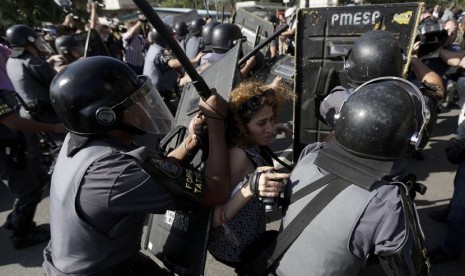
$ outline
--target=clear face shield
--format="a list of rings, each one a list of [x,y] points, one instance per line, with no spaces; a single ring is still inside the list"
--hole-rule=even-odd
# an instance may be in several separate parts
[[[379,77],[366,82],[359,86],[354,92],[354,93],[359,89],[364,86],[370,84],[383,81],[383,82],[390,81],[395,85],[400,87],[409,93],[414,103],[415,107],[415,116],[417,123],[419,126],[418,131],[413,134],[410,140],[410,144],[414,145],[416,150],[418,150],[421,143],[423,134],[426,130],[426,127],[430,119],[430,112],[425,102],[424,97],[422,93],[417,86],[406,80],[402,78],[396,77]]]
[[[174,118],[158,92],[148,77],[144,76],[138,76],[145,82],[141,87],[125,100],[124,105],[130,105],[123,113],[123,122],[151,134],[166,134],[171,130],[174,124]]]
[[[39,35],[33,42],[34,46],[36,47],[38,51],[42,53],[43,55],[48,56],[55,54],[55,52],[51,46],[41,37]]]

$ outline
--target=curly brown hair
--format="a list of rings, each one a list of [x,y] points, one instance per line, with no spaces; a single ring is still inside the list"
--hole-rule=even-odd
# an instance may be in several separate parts
[[[252,145],[253,143],[247,125],[251,120],[254,115],[266,105],[271,106],[273,111],[274,119],[276,119],[277,115],[286,101],[294,99],[294,94],[287,84],[279,82],[271,86],[259,81],[253,80],[243,82],[230,92],[229,101],[230,111],[231,111],[229,132],[227,136],[230,143],[236,145]]]

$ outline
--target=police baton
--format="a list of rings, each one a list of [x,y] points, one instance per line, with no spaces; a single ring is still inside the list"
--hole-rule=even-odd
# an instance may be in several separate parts
[[[277,30],[269,37],[255,47],[242,58],[238,61],[238,65],[239,67],[243,65],[250,57],[254,55],[271,41],[278,36],[283,32],[288,29],[289,25],[285,24]]]
[[[258,46],[260,39],[261,26],[259,25],[258,24],[256,30],[255,34],[255,38],[254,41],[253,48],[256,48]]]
[[[181,48],[178,43],[163,22],[154,10],[149,4],[146,0],[133,0],[140,10],[165,41],[170,48],[173,53],[177,58],[191,79],[194,86],[197,92],[200,96],[204,100],[208,98],[211,94],[210,90],[204,79],[200,76],[191,63],[189,59]]]

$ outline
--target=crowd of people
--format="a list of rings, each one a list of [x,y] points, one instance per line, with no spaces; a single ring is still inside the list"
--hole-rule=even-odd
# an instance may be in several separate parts
[[[423,149],[434,131],[437,115],[444,107],[465,109],[465,58],[463,13],[450,4],[443,13],[438,6],[423,11],[419,27],[436,26],[434,51],[422,52],[428,40],[419,37],[414,46],[406,79],[402,78],[406,58],[395,36],[384,30],[370,30],[357,39],[344,59],[348,85],[334,87],[322,101],[317,112],[332,131],[326,140],[307,145],[292,170],[276,170],[268,151],[278,132],[293,137],[291,129],[276,121],[283,104],[296,98],[291,88],[278,77],[270,84],[251,79],[256,60],[253,55],[238,69],[241,81],[225,99],[212,88],[208,97],[201,97],[198,112],[191,120],[187,133],[174,150],[165,153],[136,142],[137,137],[147,134],[164,135],[173,130],[177,97],[191,80],[161,34],[140,14],[136,20],[125,23],[124,30],[99,22],[96,3],[89,3],[89,22],[81,26],[70,15],[50,33],[39,34],[30,26],[16,24],[8,27],[0,44],[0,98],[1,178],[17,199],[4,225],[12,231],[12,247],[19,249],[45,242],[43,267],[47,275],[173,275],[140,252],[142,232],[148,214],[162,214],[168,210],[195,210],[200,206],[212,207],[213,213],[208,249],[215,260],[234,268],[239,275],[356,275],[369,263],[379,263],[388,275],[429,275],[431,263],[460,258],[464,250],[465,218],[464,180],[465,160],[458,166],[451,203],[446,210],[430,215],[435,219],[450,224],[444,245],[427,251],[414,203],[415,183],[405,169],[406,155],[423,160]],[[166,27],[197,71],[203,72],[244,39],[241,28],[232,22],[218,22],[208,18],[196,18],[188,22],[178,21]],[[297,10],[292,6],[283,15],[267,14],[264,18],[276,27],[288,24],[289,28],[269,44],[266,58],[270,60],[279,55],[294,54]],[[265,200],[282,197],[282,228],[278,231],[266,231]],[[50,229],[34,223],[35,211],[46,186],[50,184]],[[90,49],[78,39],[78,33],[96,33],[103,47]],[[188,165],[201,148],[206,154],[201,169]],[[458,137],[465,139],[465,123],[462,116],[458,124]],[[53,162],[44,163],[44,155],[57,153]]]

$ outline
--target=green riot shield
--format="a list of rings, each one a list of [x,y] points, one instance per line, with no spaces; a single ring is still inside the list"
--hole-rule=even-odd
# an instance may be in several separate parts
[[[298,157],[301,151],[306,145],[318,141],[323,141],[330,129],[318,119],[320,102],[324,99],[337,84],[347,87],[347,74],[344,68],[344,59],[356,39],[366,32],[377,29],[389,31],[397,37],[400,45],[407,57],[403,73],[406,74],[420,15],[423,7],[423,3],[399,3],[394,4],[299,9],[297,15],[296,44],[296,66],[295,91],[297,98],[295,104],[294,139],[293,152],[295,161]]]
[[[201,208],[195,211],[168,211],[162,215],[151,215],[148,227],[148,233],[145,246],[152,254],[162,261],[167,268],[178,275],[203,275],[206,261],[207,246],[212,210],[207,208]],[[223,98],[228,99],[230,91],[240,80],[237,67],[240,46],[240,42],[221,59],[202,72],[201,75],[210,88],[215,88]],[[193,85],[187,85],[183,91],[176,114],[175,120],[177,127],[160,142],[160,147],[163,152],[168,153],[182,142],[187,132],[187,128],[193,116],[199,112],[198,106],[200,98]],[[201,151],[196,156],[190,165],[199,168],[203,168]]]

